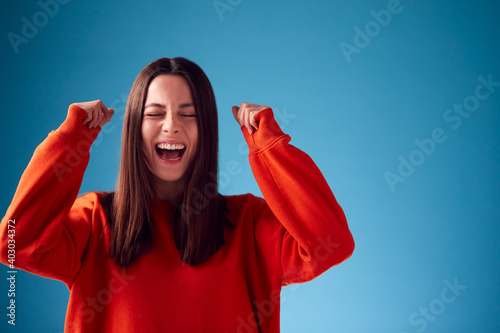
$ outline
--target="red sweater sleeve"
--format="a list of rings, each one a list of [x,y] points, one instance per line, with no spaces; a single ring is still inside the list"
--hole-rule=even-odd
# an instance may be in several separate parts
[[[279,221],[286,231],[282,234],[280,259],[283,285],[308,281],[316,277],[331,267],[344,261],[350,257],[354,249],[354,240],[349,230],[345,216],[322,174],[310,157],[304,152],[289,144],[291,138],[282,132],[275,120],[271,109],[269,108],[260,112],[255,118],[259,123],[259,130],[250,135],[243,126],[242,131],[249,147],[249,158],[253,173],[268,205],[273,215],[259,209],[262,218],[267,219],[272,215]]]
[[[91,130],[81,122],[86,116],[84,109],[71,105],[66,119],[57,130],[51,132],[48,136],[37,148],[21,178],[12,201],[0,225],[0,261],[9,266],[7,254],[8,242],[8,220],[15,220],[15,259],[14,266],[38,275],[60,280],[69,285],[80,267],[91,232],[92,201],[81,197],[75,203],[89,158],[89,149],[99,132],[101,127]]]

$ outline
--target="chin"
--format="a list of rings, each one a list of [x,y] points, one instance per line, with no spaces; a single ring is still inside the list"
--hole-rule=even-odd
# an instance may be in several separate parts
[[[153,173],[157,181],[163,182],[166,183],[177,183],[184,182],[185,180],[184,174],[178,174],[174,172],[164,173]]]

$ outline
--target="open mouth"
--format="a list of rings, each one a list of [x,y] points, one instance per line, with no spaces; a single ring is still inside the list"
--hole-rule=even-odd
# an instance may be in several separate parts
[[[180,159],[183,155],[186,149],[185,145],[181,144],[159,143],[158,143],[155,148],[156,148],[156,152],[160,158],[160,159],[170,161],[176,161]]]

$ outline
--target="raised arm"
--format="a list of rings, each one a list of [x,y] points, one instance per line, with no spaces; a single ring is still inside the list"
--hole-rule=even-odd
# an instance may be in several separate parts
[[[100,127],[109,121],[114,111],[107,108],[99,101],[71,104],[66,119],[57,130],[51,132],[48,136],[37,148],[21,178],[12,201],[0,225],[0,262],[9,265],[13,263],[15,267],[40,275],[69,283],[79,269],[91,231],[92,212],[93,202],[87,198],[80,198],[75,203],[89,158],[89,149],[100,131]],[[15,262],[8,262],[8,243],[15,244]],[[8,225],[15,221],[14,229]],[[9,228],[15,232],[8,232]]]
[[[275,120],[271,109],[267,107],[244,103],[239,107],[233,107],[233,114],[240,125],[249,148],[249,158],[253,173],[268,205],[273,214],[286,230],[282,238],[280,258],[284,285],[292,283],[310,281],[331,267],[344,261],[350,257],[354,248],[354,242],[344,214],[322,174],[310,157],[304,152],[289,144],[290,137],[282,132]],[[269,218],[270,214],[260,209],[262,216]]]

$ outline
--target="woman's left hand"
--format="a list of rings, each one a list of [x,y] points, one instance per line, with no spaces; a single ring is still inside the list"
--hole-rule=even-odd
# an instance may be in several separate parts
[[[255,119],[256,115],[260,112],[270,107],[253,104],[242,102],[240,107],[234,106],[232,108],[232,112],[236,120],[240,126],[245,126],[251,135],[254,131],[254,130],[258,130],[258,123]]]

